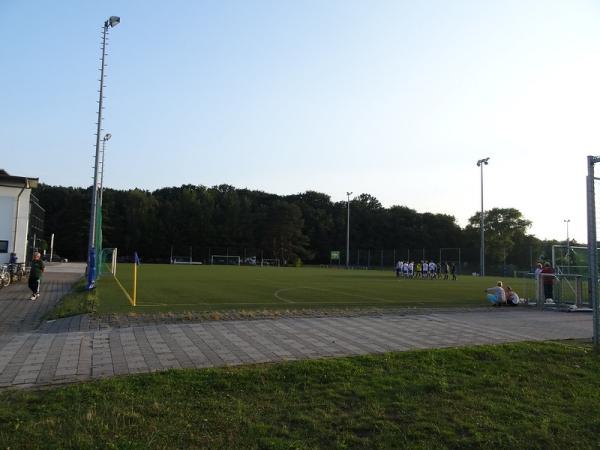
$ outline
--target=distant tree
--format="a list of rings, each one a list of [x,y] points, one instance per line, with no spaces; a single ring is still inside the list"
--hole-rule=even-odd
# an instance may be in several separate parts
[[[485,226],[484,224],[486,255],[487,261],[491,264],[502,264],[504,260],[508,261],[512,260],[511,255],[516,243],[524,241],[527,229],[531,226],[531,221],[525,219],[520,211],[514,208],[495,208],[484,212]],[[466,231],[480,231],[480,214],[475,214],[469,220],[469,224]],[[472,232],[472,236],[479,235]]]
[[[285,197],[287,201],[298,206],[301,210],[304,223],[303,231],[305,235],[309,237],[311,247],[314,252],[314,258],[319,261],[323,262],[329,260],[330,251],[340,249],[337,243],[336,229],[335,224],[335,212],[333,204],[329,196],[324,194],[313,191],[308,191],[304,193]]]
[[[167,261],[172,245],[175,253],[187,254],[191,245],[196,250],[219,247],[262,249],[265,257],[283,258],[291,262],[298,258],[311,263],[328,263],[331,250],[346,250],[347,201],[333,202],[328,195],[313,191],[283,196],[225,185],[210,187],[188,184],[177,187],[166,187],[150,192],[137,189],[125,190],[105,189],[103,214],[104,246],[118,247],[120,254],[127,255],[136,250],[147,260]],[[422,213],[398,204],[386,209],[376,197],[363,193],[351,200],[351,250],[372,250],[370,255],[380,255],[379,251],[396,249],[403,254],[406,249],[427,249],[429,257],[441,247],[461,247],[463,264],[467,260],[475,266],[478,261],[479,237],[479,214],[474,215],[465,229],[461,229],[451,215]],[[86,260],[91,189],[41,185],[35,192],[46,211],[46,240],[55,232],[55,250],[62,256],[75,260]],[[486,212],[486,252],[490,264],[501,264],[506,254],[506,261],[527,268],[542,255],[550,256],[552,241],[542,241],[526,233],[531,223],[515,208],[495,208]]]
[[[54,248],[56,253],[73,260],[86,260],[89,226],[90,201],[91,193],[89,189],[56,186],[41,184],[33,193],[39,200],[40,204],[45,210],[45,239],[49,242],[51,233],[55,234]]]
[[[303,232],[303,224],[302,213],[299,207],[282,200],[276,200],[269,209],[267,220],[265,227],[266,232],[263,236],[263,246],[272,257],[282,259],[292,263],[299,258],[303,260],[312,260],[313,254],[309,247],[309,239]]]

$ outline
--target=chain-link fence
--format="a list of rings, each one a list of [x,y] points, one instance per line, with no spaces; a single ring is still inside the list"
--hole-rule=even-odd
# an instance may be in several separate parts
[[[399,261],[416,263],[425,261],[441,264],[455,265],[457,274],[468,275],[478,275],[480,266],[479,257],[479,248],[444,247],[440,248],[409,248],[405,247],[391,248],[367,248],[359,247],[350,249],[349,260],[350,268],[377,270],[393,270]],[[288,250],[281,248],[276,250],[247,246],[192,246],[178,245],[171,248],[169,253],[160,258],[155,258],[145,262],[207,264],[220,260],[237,261],[238,256],[240,265],[260,265],[261,261],[276,261],[276,265],[298,265],[298,259],[290,257]],[[539,258],[531,258],[533,263],[529,266],[528,261],[517,263],[508,259],[503,263],[497,263],[498,258],[494,258],[489,255],[487,259],[486,274],[494,276],[513,277],[517,271],[526,272],[533,272],[535,263]],[[314,260],[302,261],[301,264],[316,265],[334,267],[346,267],[346,249],[332,249],[330,260]]]

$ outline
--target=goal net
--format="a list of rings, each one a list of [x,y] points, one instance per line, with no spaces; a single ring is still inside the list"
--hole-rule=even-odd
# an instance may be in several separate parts
[[[267,266],[272,266],[279,267],[280,265],[280,260],[278,259],[262,259],[261,261],[261,265],[262,267]]]
[[[540,275],[536,276],[534,272],[514,272],[515,277],[506,283],[512,290],[516,292],[523,303],[541,308],[576,309],[582,310],[590,307],[589,284],[588,278],[577,274],[572,274],[556,273],[552,275]],[[546,277],[550,279],[545,280]]]
[[[200,261],[196,261],[192,260],[189,256],[173,256],[170,263],[174,264],[195,265],[201,265],[204,264]]]
[[[239,267],[241,259],[240,256],[222,255],[211,255],[211,264],[216,265],[238,265]]]
[[[117,262],[117,248],[104,248],[99,255],[98,276],[108,273],[110,273],[116,277]]]
[[[565,274],[580,275],[585,277],[589,277],[588,254],[588,248],[583,246],[552,245],[552,264],[553,266],[559,274]]]

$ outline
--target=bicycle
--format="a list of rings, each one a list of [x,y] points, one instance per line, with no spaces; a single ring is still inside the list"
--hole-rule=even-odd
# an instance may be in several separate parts
[[[0,267],[0,288],[7,286],[11,283],[11,276],[8,269],[8,265],[4,264]]]
[[[14,263],[10,264],[10,262],[8,265],[8,269],[10,274],[11,282],[19,281],[23,280],[22,279],[25,275],[25,264],[23,263]]]

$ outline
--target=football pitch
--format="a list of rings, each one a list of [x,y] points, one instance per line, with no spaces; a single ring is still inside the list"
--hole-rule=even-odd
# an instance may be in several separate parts
[[[393,271],[369,270],[351,270],[324,268],[295,268],[231,266],[141,265],[138,269],[137,306],[133,307],[127,297],[132,297],[133,269],[132,264],[119,264],[117,270],[117,280],[107,274],[98,281],[98,313],[191,311],[224,310],[286,309],[375,307],[380,308],[409,307],[459,307],[490,306],[484,299],[483,289],[494,285],[498,278],[486,277],[459,276],[458,281],[409,279],[397,279]],[[518,292],[524,280],[511,279],[507,280]]]

